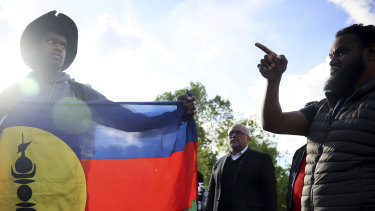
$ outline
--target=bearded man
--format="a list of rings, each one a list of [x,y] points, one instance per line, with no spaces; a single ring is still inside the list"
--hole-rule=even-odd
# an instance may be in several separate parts
[[[350,211],[363,210],[375,210],[375,62],[375,26],[371,25],[354,24],[337,32],[336,37],[329,54],[330,58],[331,73],[324,88],[326,98],[314,104],[297,111],[289,112],[283,112],[279,102],[279,86],[282,76],[287,66],[287,59],[282,55],[278,55],[263,45],[256,42],[256,46],[263,50],[266,54],[258,66],[260,73],[268,80],[262,116],[263,129],[275,133],[307,136],[306,162],[304,182],[301,201],[301,206],[303,211],[322,210],[327,211],[346,210]]]

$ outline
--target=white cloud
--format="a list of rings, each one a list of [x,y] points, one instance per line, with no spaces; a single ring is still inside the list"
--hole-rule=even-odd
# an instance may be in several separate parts
[[[22,61],[19,48],[19,38],[21,37],[16,35],[21,34],[20,31],[14,24],[15,21],[8,16],[9,12],[5,6],[0,5],[0,35],[1,33],[0,45],[2,50],[0,52],[0,58],[2,58],[0,66],[0,73],[3,77],[0,77],[0,90],[1,90],[18,81],[22,80],[27,73],[28,68],[24,64]]]
[[[157,93],[161,93],[160,89],[165,87],[161,81],[171,78],[162,71],[156,71],[158,62],[155,55],[165,54],[166,53],[159,44],[152,41],[152,37],[139,26],[137,22],[129,24],[125,21],[119,21],[114,15],[104,14],[98,17],[98,18],[95,26],[86,30],[82,30],[81,37],[80,51],[76,60],[71,68],[72,74],[78,81],[86,82],[92,84],[94,88],[98,90],[114,101],[151,101],[156,98]],[[153,87],[158,87],[158,89],[153,89]]]
[[[142,38],[137,34],[137,30],[134,26],[130,26],[124,25],[118,21],[116,17],[108,14],[104,14],[100,16],[99,15],[98,19],[94,34],[96,37],[94,44],[99,56],[103,56],[109,55],[117,51],[122,50],[126,50],[133,49],[135,50],[139,48],[142,42]]]
[[[259,1],[257,6],[245,1],[239,4],[195,1],[185,1],[164,16],[147,23],[138,23],[135,17],[130,25],[127,20],[120,20],[112,15],[103,15],[99,17],[95,26],[88,30],[81,32],[81,46],[78,59],[72,67],[74,75],[80,81],[86,81],[93,84],[95,89],[99,90],[112,100],[127,101],[138,101],[153,100],[156,94],[187,86],[190,81],[202,80],[211,95],[217,94],[228,97],[232,101],[234,110],[238,112],[238,108],[246,110],[250,107],[249,114],[259,114],[265,86],[265,80],[261,78],[256,79],[255,86],[250,89],[251,96],[243,95],[243,101],[233,101],[233,93],[236,88],[243,89],[243,85],[251,83],[252,79],[250,68],[237,69],[238,66],[248,66],[248,64],[237,64],[248,60],[251,36],[255,36],[260,33],[271,34],[274,39],[277,33],[273,32],[261,22],[257,22],[248,15],[253,14],[267,3]],[[306,102],[323,98],[322,88],[328,72],[328,62],[318,66],[306,74],[298,75],[285,74],[281,87],[280,93],[282,106],[286,110],[293,110],[300,109]],[[278,145],[279,150],[292,152],[304,143],[304,137],[283,136],[279,138]],[[109,45],[105,44],[106,48],[101,48],[102,44],[112,40],[125,39],[131,37],[141,42],[136,48],[127,47],[126,43],[117,42]],[[97,57],[98,45],[101,50],[105,49],[107,56]]]
[[[249,18],[249,14],[257,13],[259,9],[270,3],[269,1],[242,1],[238,3],[219,3],[215,1],[204,2],[192,0],[179,3],[173,10],[157,19],[147,22],[139,22],[135,14],[130,14],[124,19],[118,19],[115,15],[104,14],[98,17],[96,25],[88,29],[81,30],[80,37],[80,46],[77,58],[69,70],[78,81],[87,82],[91,84],[111,99],[125,101],[153,100],[157,94],[188,86],[189,82],[199,80],[209,87],[218,87],[215,94],[223,89],[220,85],[232,71],[233,65],[246,56],[248,46],[241,44],[245,39],[248,44],[249,37],[240,36],[259,33],[258,26],[262,28],[263,24]],[[217,80],[212,80],[213,73]]]
[[[375,8],[375,2],[372,0],[328,0],[330,1],[341,7],[348,13],[350,17],[349,21],[353,21],[357,23],[370,24],[375,24],[375,13],[373,12]]]

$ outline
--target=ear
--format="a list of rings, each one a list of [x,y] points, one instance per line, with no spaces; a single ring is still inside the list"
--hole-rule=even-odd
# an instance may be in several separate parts
[[[249,136],[247,136],[247,141],[250,142],[251,141],[251,137]]]
[[[369,45],[365,50],[365,60],[369,62],[375,62],[375,43],[373,43]]]

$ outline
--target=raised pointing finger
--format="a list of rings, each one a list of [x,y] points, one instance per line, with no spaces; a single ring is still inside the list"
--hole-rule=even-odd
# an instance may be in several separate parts
[[[266,54],[271,55],[272,55],[272,54],[277,56],[278,55],[267,47],[259,43],[255,43],[256,48],[257,47],[266,53]]]

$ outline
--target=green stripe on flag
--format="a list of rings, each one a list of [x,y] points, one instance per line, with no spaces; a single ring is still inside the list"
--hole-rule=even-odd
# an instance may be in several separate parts
[[[181,210],[182,211],[197,211],[198,209],[197,205],[197,201],[195,200],[193,201],[192,202],[192,208]]]

